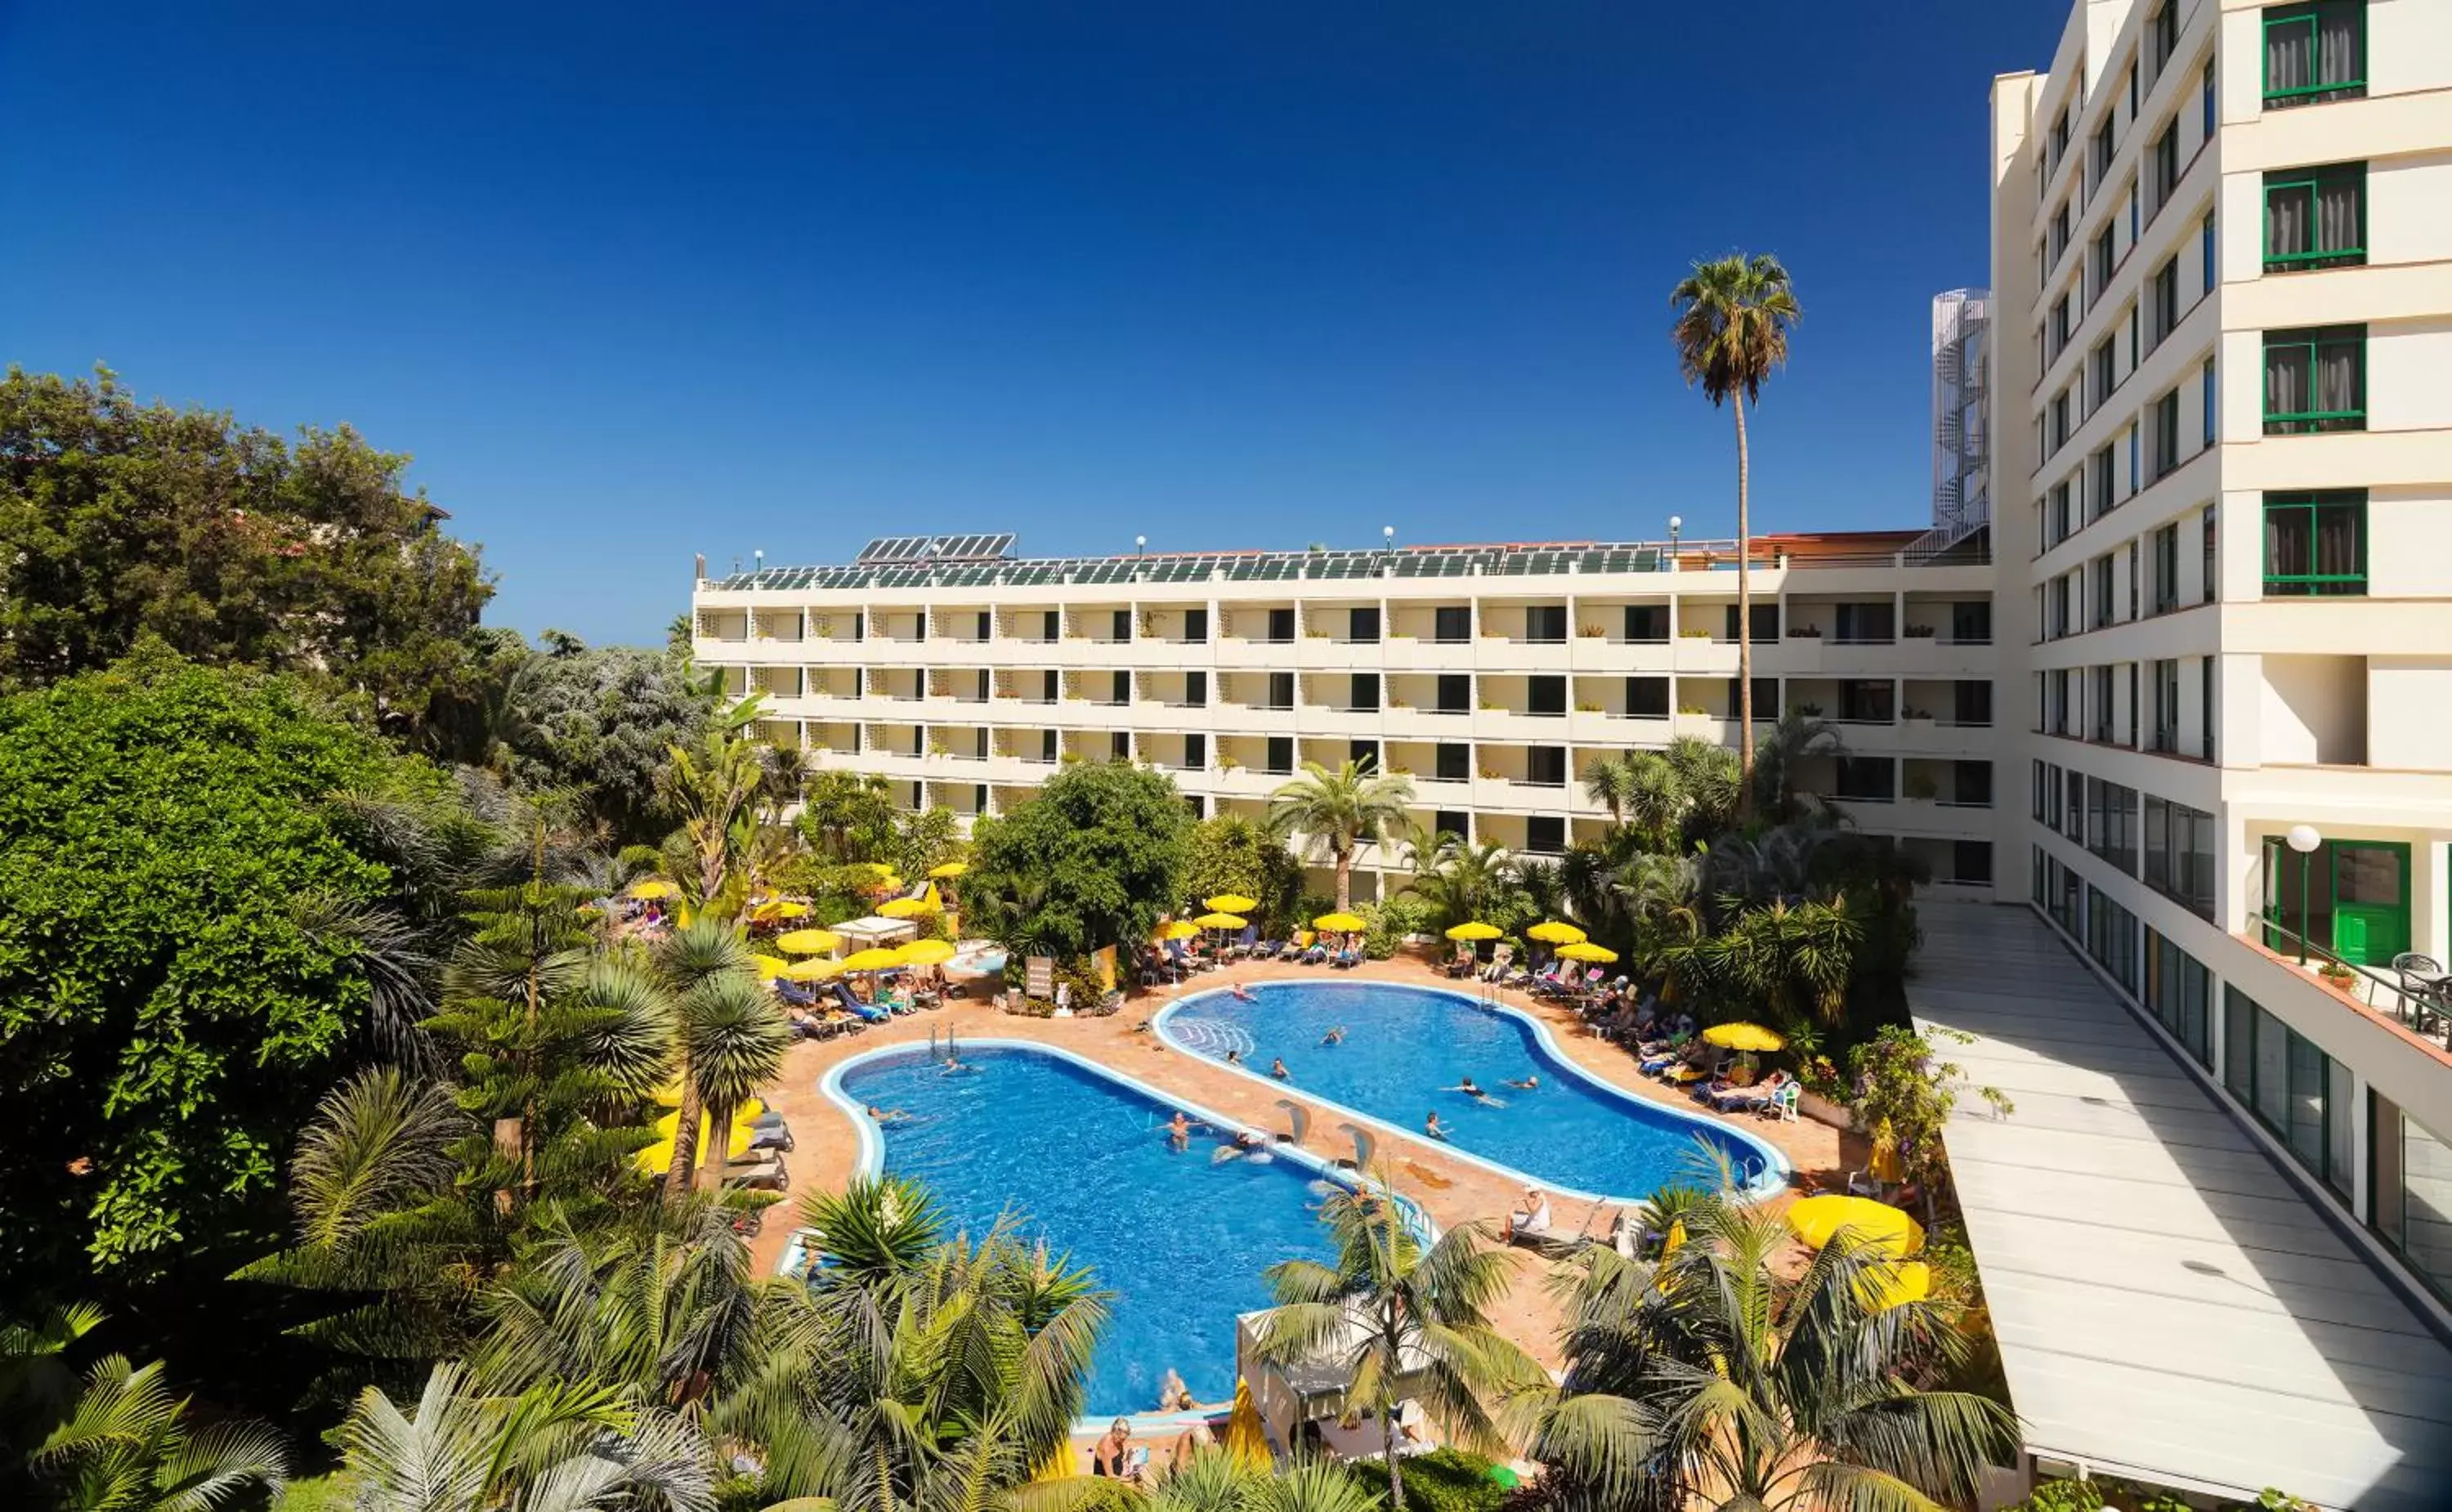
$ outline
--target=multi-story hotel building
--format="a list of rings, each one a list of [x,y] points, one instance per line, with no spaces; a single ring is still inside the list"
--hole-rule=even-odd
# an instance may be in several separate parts
[[[2390,1259],[2422,1308],[2452,1294],[2452,1074],[2439,977],[2452,955],[2452,5],[2440,0],[2086,0],[2074,8],[2048,72],[2004,75],[1992,88],[1994,512],[2006,742],[2023,833],[2005,838],[2001,868],[2146,1015],[2359,1243]]]
[[[1269,795],[1310,760],[1332,766],[1359,756],[1412,778],[1420,825],[1534,856],[1556,854],[1607,818],[1580,780],[1592,758],[1691,736],[1734,741],[1738,631],[1733,543],[1670,541],[1012,559],[1006,537],[883,540],[850,565],[758,570],[697,583],[695,654],[737,693],[766,696],[764,733],[812,763],[882,775],[910,806],[942,805],[964,816],[1003,813],[1066,759],[1128,759],[1169,773],[1199,814],[1263,815]],[[1937,551],[1935,537],[1908,533],[1758,538],[1752,579],[1757,719],[1800,707],[1836,724],[1848,754],[1809,763],[1802,778],[1870,833],[1893,836],[1927,862],[1939,890],[1989,897],[1994,874],[1992,575],[1980,533]],[[1401,858],[1369,847],[1357,859],[1357,893],[1376,895]]]

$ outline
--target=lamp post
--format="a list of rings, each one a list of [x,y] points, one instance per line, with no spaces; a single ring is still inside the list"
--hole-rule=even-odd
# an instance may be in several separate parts
[[[1669,562],[1669,570],[1676,571],[1679,536],[1682,529],[1682,516],[1672,514],[1668,520],[1671,536]]]
[[[1136,535],[1136,545],[1137,555],[1145,555],[1147,537],[1143,535]]]
[[[2309,875],[2312,854],[2323,843],[2322,834],[2312,825],[2301,824],[2292,827],[2284,835],[2288,847],[2299,854],[2301,874],[2299,928],[2296,932],[2299,941],[2298,964],[2304,968],[2308,959],[2307,942],[2310,920],[2308,911]]]

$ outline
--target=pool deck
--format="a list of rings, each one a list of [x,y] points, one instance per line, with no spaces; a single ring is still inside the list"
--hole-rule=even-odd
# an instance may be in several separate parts
[[[818,1085],[830,1067],[879,1047],[945,1036],[1026,1040],[1062,1048],[1256,1127],[1284,1132],[1288,1121],[1275,1103],[1285,1097],[1306,1103],[1313,1116],[1304,1148],[1327,1159],[1352,1155],[1351,1147],[1335,1129],[1340,1111],[1305,1096],[1299,1082],[1263,1085],[1136,1031],[1171,1000],[1239,982],[1311,977],[1453,987],[1423,961],[1400,957],[1342,972],[1274,962],[1239,965],[1199,974],[1178,990],[1136,993],[1117,1014],[1100,1018],[1039,1019],[1000,1013],[981,1000],[953,1000],[941,1011],[911,1014],[838,1040],[799,1043],[789,1051],[783,1079],[763,1098],[792,1123],[798,1149],[787,1158],[794,1184],[756,1243],[759,1268],[770,1273],[781,1261],[802,1194],[843,1188],[859,1163],[859,1132]],[[1420,1203],[1444,1227],[1477,1219],[1497,1225],[1521,1194],[1515,1184],[1422,1136],[1382,1137],[1379,1153],[1400,1191]],[[1641,1076],[1627,1052],[1586,1032],[1573,1012],[1520,992],[1506,992],[1503,1001],[1549,1026],[1556,1050],[1597,1079],[1673,1108],[1700,1109],[1691,1098]],[[1720,1120],[1740,1126],[1784,1152],[1797,1171],[1798,1188],[1833,1187],[1867,1155],[1861,1141],[1809,1121],[1776,1123],[1748,1114]],[[1516,1281],[1493,1315],[1500,1328],[1550,1366],[1557,1365],[1559,1312],[1541,1286],[1552,1267],[1519,1248]],[[1558,1202],[1557,1226],[1571,1231],[1590,1218],[1589,1204]],[[1775,1208],[1793,1200],[1793,1193],[1769,1199]]]

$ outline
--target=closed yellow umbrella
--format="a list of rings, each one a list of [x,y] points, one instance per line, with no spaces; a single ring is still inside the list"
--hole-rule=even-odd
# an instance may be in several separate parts
[[[656,878],[650,878],[636,883],[628,890],[631,896],[642,899],[661,899],[677,895],[678,890],[672,882]]]
[[[1445,932],[1445,936],[1452,941],[1471,943],[1500,938],[1503,932],[1486,922],[1471,921],[1453,927]]]
[[[1819,1249],[1840,1231],[1851,1231],[1869,1247],[1894,1257],[1911,1256],[1922,1249],[1926,1237],[1920,1225],[1903,1210],[1869,1198],[1851,1195],[1827,1194],[1799,1200],[1787,1210],[1786,1220],[1792,1232],[1810,1247]]]
[[[931,878],[940,880],[949,880],[958,879],[967,873],[967,862],[958,860],[944,863],[930,869],[926,874]]]
[[[780,974],[782,979],[798,982],[824,981],[842,973],[844,967],[843,961],[830,957],[814,956],[790,963]]]
[[[788,952],[799,954],[821,954],[835,950],[840,943],[840,936],[829,931],[812,928],[793,931],[778,936],[774,942],[777,948]]]
[[[778,919],[795,919],[806,916],[810,911],[810,904],[794,900],[783,900],[770,905],[772,912],[771,916]]]
[[[1223,913],[1248,914],[1258,907],[1258,900],[1240,894],[1229,893],[1204,899],[1204,906],[1211,910]]]
[[[1342,912],[1336,912],[1316,916],[1313,922],[1315,929],[1330,933],[1350,933],[1368,929],[1368,922],[1357,914]]]
[[[636,1159],[638,1164],[651,1174],[662,1175],[669,1172],[674,1157],[674,1140],[669,1136],[639,1151]],[[727,1143],[725,1159],[738,1159],[746,1154],[753,1131],[744,1125],[735,1124]],[[703,1160],[704,1146],[702,1139],[693,1157]]]
[[[1174,920],[1159,926],[1153,938],[1160,942],[1191,939],[1199,933],[1198,928],[1190,920]]]
[[[1612,963],[1618,959],[1617,952],[1607,948],[1588,941],[1579,941],[1561,946],[1556,952],[1560,957],[1572,960],[1600,964]]]
[[[1750,1023],[1740,1022],[1710,1026],[1702,1031],[1702,1037],[1706,1042],[1721,1048],[1749,1052],[1768,1052],[1782,1050],[1786,1043],[1783,1036],[1761,1026]]]
[[[748,1140],[753,1133],[755,1120],[763,1115],[766,1109],[761,1098],[751,1097],[735,1109],[732,1121],[733,1144],[740,1147],[732,1152],[736,1155],[745,1149]],[[679,1114],[677,1109],[662,1115],[651,1127],[656,1133],[668,1140],[676,1136],[679,1129]],[[707,1137],[710,1125],[708,1116],[702,1113],[700,1124],[700,1140],[702,1146]]]
[[[1879,1122],[1873,1134],[1871,1154],[1867,1169],[1877,1180],[1887,1184],[1899,1182],[1904,1177],[1904,1168],[1896,1135],[1889,1119],[1886,1117]]]
[[[950,942],[940,939],[922,939],[910,942],[899,948],[895,952],[903,965],[910,966],[926,966],[939,964],[951,959],[956,952],[955,948]]]
[[[1534,925],[1526,932],[1529,938],[1554,945],[1564,946],[1581,943],[1588,939],[1585,932],[1572,924],[1552,920]]]
[[[1222,1439],[1222,1447],[1228,1455],[1247,1465],[1256,1468],[1268,1467],[1273,1463],[1261,1420],[1248,1384],[1238,1376],[1232,1408]]]
[[[753,954],[750,959],[761,980],[770,980],[783,972],[788,964],[781,958],[762,954]]]
[[[939,912],[940,906],[930,898],[904,898],[891,899],[880,906],[878,912],[881,916],[900,919],[912,918]]]
[[[856,952],[842,961],[841,967],[844,972],[875,972],[898,967],[903,964],[896,950],[872,947]]]
[[[1242,916],[1232,913],[1217,912],[1201,914],[1191,922],[1199,930],[1232,930],[1244,928],[1249,921]]]

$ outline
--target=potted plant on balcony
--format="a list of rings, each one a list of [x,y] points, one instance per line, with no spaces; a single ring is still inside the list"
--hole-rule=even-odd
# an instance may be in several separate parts
[[[1711,632],[1706,627],[1682,627],[1679,632],[1680,638],[1710,639]]]
[[[1930,773],[1921,770],[1911,770],[1905,776],[1902,789],[1905,796],[1914,801],[1930,801],[1938,796],[1938,783]]]
[[[1902,717],[1904,723],[1910,728],[1930,729],[1933,721],[1930,712],[1923,709],[1910,707],[1903,710]]]
[[[1927,624],[1908,624],[1904,631],[1905,637],[1912,638],[1934,638],[1936,632],[1933,626]]]
[[[2319,974],[2325,982],[2339,990],[2347,991],[2353,987],[2357,979],[2357,972],[2343,962],[2327,960],[2320,966]]]
[[[1820,639],[1823,634],[1819,627],[1810,625],[1790,625],[1787,631],[1788,637],[1794,638]]]
[[[1585,624],[1578,627],[1577,634],[1581,638],[1603,638],[1606,635],[1606,627],[1596,624]]]
[[[1687,716],[1702,716],[1707,712],[1701,705],[1689,702],[1681,702],[1677,708],[1677,714]]]

